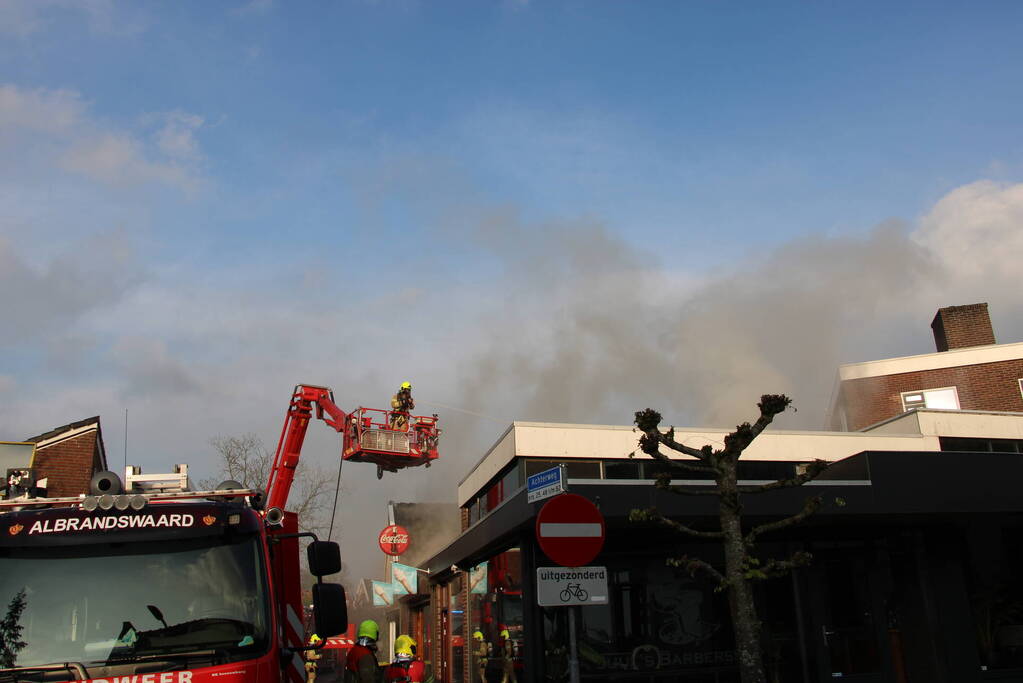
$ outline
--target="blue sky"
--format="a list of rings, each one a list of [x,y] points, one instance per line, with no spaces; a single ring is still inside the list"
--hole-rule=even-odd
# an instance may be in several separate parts
[[[14,440],[99,413],[112,451],[123,442],[123,410],[132,411],[133,459],[154,470],[185,458],[209,469],[210,437],[251,431],[273,443],[290,387],[299,381],[333,385],[346,405],[381,403],[406,378],[447,422],[448,465],[393,483],[388,496],[451,498],[451,484],[513,418],[625,424],[640,407],[657,406],[678,424],[736,424],[765,391],[789,391],[802,409],[781,426],[819,428],[837,363],[932,351],[928,324],[938,306],[989,301],[998,341],[1023,340],[1017,269],[1023,250],[1023,48],[1020,3],[440,2],[371,1],[234,3],[0,0],[0,406],[0,440]],[[329,434],[311,434],[312,459],[333,463]],[[354,487],[374,485],[373,473],[355,473]]]

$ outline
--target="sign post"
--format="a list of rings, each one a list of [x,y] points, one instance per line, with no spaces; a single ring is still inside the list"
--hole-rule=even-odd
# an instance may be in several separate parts
[[[559,465],[553,468],[531,475],[527,479],[527,503],[531,503],[551,497],[565,492],[565,480],[564,465]]]
[[[570,683],[580,683],[576,625],[576,605],[607,603],[607,575],[605,567],[583,567],[597,556],[603,547],[605,536],[605,521],[598,508],[590,500],[575,494],[563,493],[546,502],[537,516],[536,537],[543,552],[553,561],[569,569],[537,568],[537,592],[539,605],[567,605],[569,609],[570,652],[569,665]]]

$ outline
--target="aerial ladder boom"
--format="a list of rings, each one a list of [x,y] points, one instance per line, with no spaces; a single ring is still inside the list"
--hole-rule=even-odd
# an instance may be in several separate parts
[[[267,484],[266,509],[285,509],[309,423],[314,416],[343,435],[342,459],[377,464],[379,478],[384,470],[391,471],[424,464],[428,466],[437,456],[437,444],[440,431],[437,426],[437,416],[428,417],[360,407],[348,414],[337,406],[331,388],[305,384],[296,386],[291,398]],[[403,415],[405,419],[400,421],[394,419],[394,415]]]

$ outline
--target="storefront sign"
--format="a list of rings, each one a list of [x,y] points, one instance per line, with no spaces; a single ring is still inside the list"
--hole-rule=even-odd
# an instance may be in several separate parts
[[[527,502],[532,503],[565,492],[564,466],[560,465],[532,475],[527,478]]]
[[[397,596],[404,595],[414,595],[418,593],[417,585],[418,573],[417,568],[394,562],[391,567],[393,595]]]
[[[608,603],[608,581],[606,567],[597,566],[567,568],[563,567],[537,567],[537,588],[538,604],[545,607],[579,605],[600,605]]]
[[[469,592],[472,594],[486,594],[488,591],[488,562],[483,562],[470,569],[469,574]]]
[[[409,546],[410,538],[408,531],[404,527],[394,524],[384,528],[380,533],[378,540],[379,545],[382,551],[387,554],[393,556],[397,556],[403,554]]]
[[[393,587],[391,583],[374,580],[372,581],[373,601],[373,606],[390,606],[394,604]]]

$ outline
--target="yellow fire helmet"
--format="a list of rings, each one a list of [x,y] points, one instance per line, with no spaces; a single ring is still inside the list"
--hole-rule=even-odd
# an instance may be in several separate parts
[[[396,656],[404,656],[409,658],[413,657],[415,653],[416,643],[414,639],[407,635],[403,634],[395,638],[394,651]]]
[[[400,386],[401,389],[411,389],[411,383],[407,381],[404,381]]]
[[[309,644],[316,644],[320,642],[321,642],[321,638],[315,633],[314,633],[310,636],[309,640]]]
[[[504,629],[500,631],[500,637],[503,639],[510,639],[510,632],[506,629]]]
[[[473,632],[472,637],[477,640],[482,641],[484,640],[484,636],[482,632],[479,630],[477,630]]]

